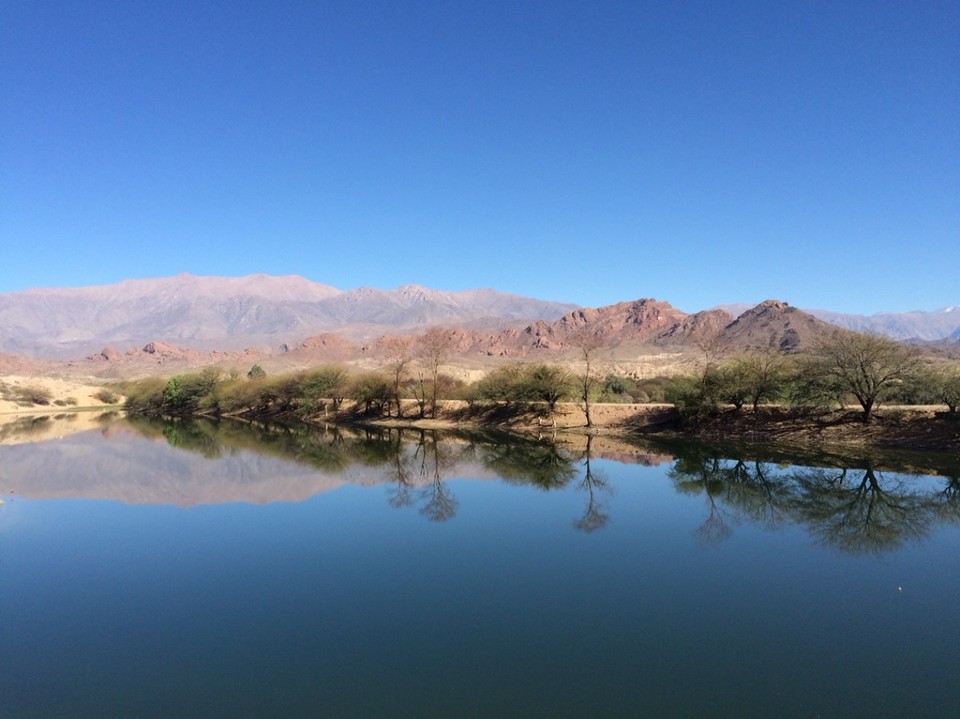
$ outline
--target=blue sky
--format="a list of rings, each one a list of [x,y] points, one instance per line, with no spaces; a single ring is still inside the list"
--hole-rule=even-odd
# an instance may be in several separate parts
[[[297,274],[344,289],[414,283],[447,290],[486,287],[591,306],[653,296],[691,312],[721,303],[783,299],[796,306],[868,313],[960,304],[960,5],[956,2],[493,2],[48,2],[7,0],[0,5],[0,293],[40,286],[79,286],[177,274]]]

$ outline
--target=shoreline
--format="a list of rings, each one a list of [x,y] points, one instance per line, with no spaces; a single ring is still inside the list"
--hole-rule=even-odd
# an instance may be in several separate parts
[[[755,412],[750,408],[723,408],[714,416],[701,420],[694,426],[684,426],[678,409],[668,404],[591,404],[592,427],[587,427],[582,407],[576,403],[559,403],[551,417],[544,407],[470,407],[464,402],[448,400],[439,404],[436,418],[415,417],[416,404],[405,405],[402,418],[369,416],[346,410],[323,417],[309,417],[301,420],[311,424],[360,424],[389,428],[406,428],[422,430],[499,430],[517,433],[584,435],[642,439],[646,438],[753,443],[815,449],[833,448],[851,450],[877,449],[934,452],[960,452],[960,415],[950,415],[944,408],[933,406],[885,406],[875,409],[869,425],[862,422],[859,408],[807,410],[763,404]]]
[[[677,409],[670,404],[591,404],[592,427],[587,427],[582,407],[577,403],[558,403],[552,415],[545,405],[472,405],[459,400],[440,400],[435,418],[422,418],[413,399],[402,402],[403,417],[364,414],[354,406],[301,418],[290,414],[240,415],[235,418],[251,421],[302,422],[309,425],[362,425],[386,428],[446,431],[499,431],[523,434],[603,437],[622,439],[748,443],[816,450],[835,449],[839,451],[890,450],[960,453],[960,415],[951,415],[943,408],[935,406],[883,406],[876,409],[869,425],[861,421],[859,408],[807,410],[764,404],[754,412],[751,408],[721,408],[716,414],[699,420],[695,425],[684,425]],[[124,411],[121,405],[90,405],[78,407],[46,406],[22,407],[0,412],[0,426],[33,417],[56,418]]]

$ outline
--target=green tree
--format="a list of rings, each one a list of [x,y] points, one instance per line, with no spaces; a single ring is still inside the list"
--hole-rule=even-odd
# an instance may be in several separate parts
[[[327,365],[306,374],[302,381],[302,388],[305,404],[308,411],[318,408],[323,401],[330,400],[334,409],[339,409],[347,393],[349,382],[349,376],[347,370],[339,365]]]
[[[893,394],[902,383],[909,380],[921,367],[919,350],[879,335],[863,334],[845,331],[837,331],[815,345],[813,362],[807,369],[830,391],[852,394],[863,408],[863,423],[869,423],[875,405]]]
[[[529,367],[525,374],[528,389],[522,393],[536,400],[547,403],[550,413],[554,414],[556,403],[571,393],[571,382],[569,374],[561,368],[554,365],[540,364]]]
[[[163,408],[164,412],[172,415],[185,416],[198,413],[201,401],[206,396],[213,392],[219,380],[220,370],[214,367],[209,367],[199,372],[176,375],[169,379],[162,390]]]
[[[389,379],[380,372],[366,372],[354,378],[349,395],[358,405],[362,405],[364,414],[371,414],[374,410],[381,415],[391,400],[391,385]]]
[[[938,368],[933,372],[931,385],[935,396],[947,406],[951,414],[956,414],[960,405],[960,365],[955,364]]]
[[[475,390],[476,397],[482,401],[510,404],[512,402],[526,402],[532,399],[526,377],[528,369],[526,365],[514,362],[500,367],[490,372],[476,383]]]

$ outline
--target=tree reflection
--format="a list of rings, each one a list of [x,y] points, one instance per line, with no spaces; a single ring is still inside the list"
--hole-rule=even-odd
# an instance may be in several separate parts
[[[412,467],[405,449],[405,444],[402,429],[398,429],[395,435],[395,441],[393,447],[393,477],[397,485],[392,488],[388,495],[388,502],[392,508],[400,508],[409,506],[414,503],[413,489],[415,485],[412,475]]]
[[[865,469],[830,472],[819,470],[799,470],[794,473],[796,519],[809,527],[812,533],[823,541],[852,553],[893,549],[908,539],[921,539],[926,535],[931,519],[924,496],[907,489],[903,482],[893,479],[882,483],[873,467],[868,465]]]
[[[421,432],[415,455],[420,458],[420,471],[421,477],[427,478],[427,483],[421,491],[424,503],[419,512],[431,521],[446,521],[454,516],[458,506],[458,502],[441,477],[441,470],[450,460],[441,449],[441,445],[435,432],[425,432]]]
[[[726,472],[726,482],[725,493],[740,512],[750,519],[768,528],[775,528],[781,526],[785,520],[784,506],[790,497],[788,485],[770,478],[771,468],[759,460],[749,463],[739,458]]]
[[[584,451],[577,457],[547,438],[489,433],[476,435],[393,428],[263,424],[238,421],[179,420],[174,422],[136,418],[125,425],[152,439],[163,439],[175,448],[215,459],[242,452],[254,452],[306,465],[333,476],[353,467],[362,467],[363,483],[389,483],[387,502],[394,508],[417,506],[420,514],[430,521],[445,521],[455,516],[459,503],[444,478],[464,463],[482,466],[510,484],[530,485],[546,491],[572,489],[586,496],[582,515],[573,524],[578,531],[593,532],[610,522],[607,501],[612,491],[608,478],[594,467],[593,436],[587,436]],[[804,467],[774,451],[766,453],[767,460],[748,457],[748,452],[697,445],[672,449],[675,459],[667,474],[678,493],[704,496],[707,514],[694,535],[708,545],[726,540],[741,521],[773,530],[790,523],[805,527],[818,541],[848,553],[887,551],[928,536],[934,523],[960,522],[960,469],[953,460],[945,462],[942,477],[912,476],[918,470],[907,464],[903,473],[889,472],[890,457],[844,460],[807,455]],[[837,469],[813,466],[823,461],[843,465]]]
[[[529,484],[545,490],[559,489],[567,485],[577,473],[573,460],[558,448],[553,442],[547,440],[518,437],[505,441],[498,441],[483,445],[479,453],[480,461],[505,481]]]
[[[667,474],[673,480],[678,491],[687,494],[704,494],[707,500],[708,516],[695,533],[700,542],[710,544],[717,544],[730,536],[731,531],[727,524],[724,514],[717,500],[725,490],[724,464],[718,457],[706,457],[696,454],[678,458]]]
[[[909,541],[918,541],[926,537],[933,521],[956,520],[960,485],[955,478],[948,478],[942,490],[936,492],[924,491],[916,482],[907,482],[901,474],[880,472],[867,460],[862,467],[833,469],[802,467],[777,468],[767,463],[740,458],[726,459],[694,452],[677,458],[668,473],[679,492],[705,495],[708,503],[708,516],[696,533],[702,541],[715,542],[730,536],[731,530],[724,511],[734,512],[736,518],[775,528],[787,523],[803,524],[819,541],[848,553],[880,552],[896,548]]]
[[[609,515],[604,512],[601,500],[601,494],[607,494],[611,492],[606,476],[599,472],[594,471],[591,467],[591,451],[592,435],[587,435],[585,451],[581,458],[584,464],[584,475],[577,488],[587,492],[588,500],[582,517],[573,525],[579,530],[586,532],[591,532],[604,526],[609,521]]]
[[[947,522],[960,522],[960,474],[944,477],[945,484],[943,488],[932,498],[933,512],[939,520]]]

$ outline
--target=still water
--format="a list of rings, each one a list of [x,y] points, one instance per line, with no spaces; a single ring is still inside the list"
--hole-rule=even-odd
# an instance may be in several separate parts
[[[479,436],[248,427],[238,423],[135,423],[106,419],[90,430],[60,434],[48,420],[5,430],[0,458],[0,717],[382,716],[955,717],[960,715],[960,474],[951,458],[789,458],[767,449],[632,446],[600,438]]]

